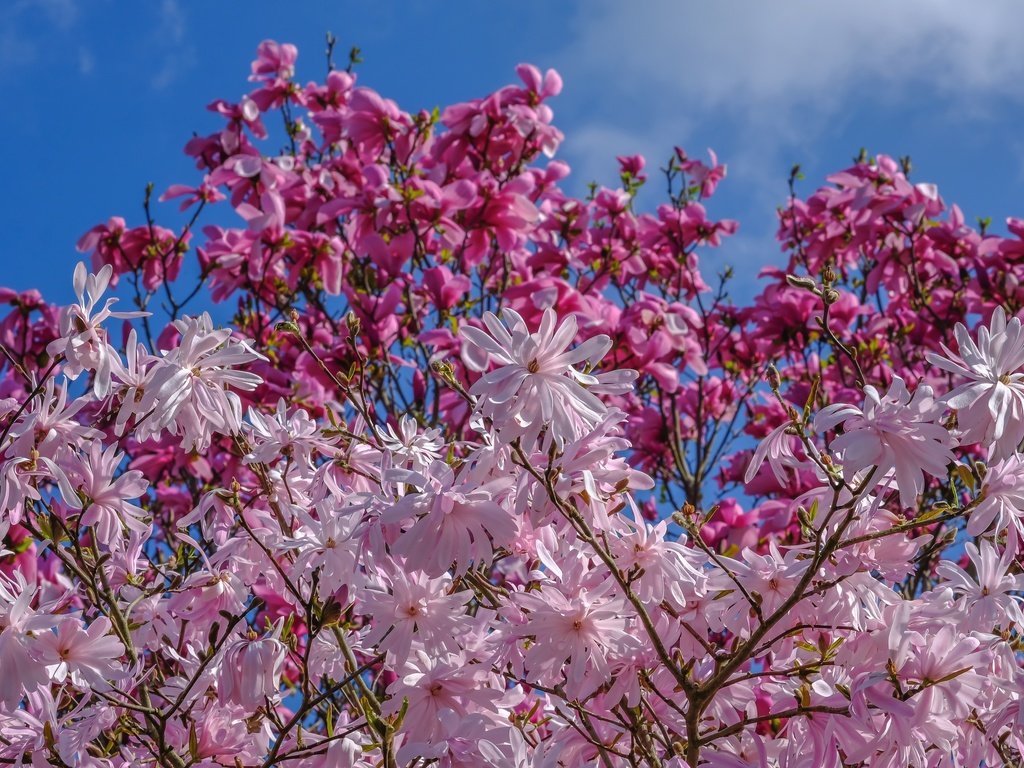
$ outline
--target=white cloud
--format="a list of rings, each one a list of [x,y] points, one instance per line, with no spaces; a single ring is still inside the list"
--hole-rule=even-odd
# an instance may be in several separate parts
[[[76,0],[20,0],[13,5],[15,12],[34,11],[42,12],[52,25],[62,30],[69,30],[79,18],[79,8]]]
[[[166,37],[171,43],[179,43],[183,41],[186,33],[186,24],[184,12],[176,0],[163,0],[160,7],[159,22],[161,35]]]
[[[646,0],[624,3],[613,0],[581,2],[565,47],[554,55],[554,63],[566,78],[566,93],[555,106],[568,137],[564,149],[578,179],[615,183],[615,154],[644,153],[653,171],[677,143],[695,155],[711,143],[729,164],[732,191],[742,186],[745,208],[765,213],[743,225],[751,240],[736,249],[740,261],[766,263],[778,257],[762,248],[774,226],[772,211],[785,200],[785,180],[792,161],[814,162],[825,137],[836,134],[857,114],[883,121],[916,95],[925,95],[931,112],[954,121],[986,119],[995,100],[1024,100],[1024,48],[1018,40],[1024,7],[1014,0],[966,4],[958,0],[860,0],[853,2],[807,0],[767,3],[742,0]]]
[[[159,90],[167,87],[177,80],[184,71],[192,67],[196,62],[195,49],[186,43],[187,23],[184,10],[176,0],[162,0],[159,7],[156,34],[157,49],[163,52],[158,58],[160,65],[151,79],[151,84],[154,89]]]
[[[747,110],[782,109],[801,105],[836,106],[849,90],[871,84],[900,89],[924,81],[955,98],[977,92],[1015,93],[1024,68],[1024,49],[1019,44],[1019,23],[1024,17],[1024,7],[1013,0],[993,0],[968,6],[958,0],[863,0],[853,3],[789,0],[785,3],[762,3],[727,0],[705,3],[656,0],[636,3],[597,2],[585,4],[577,22],[578,36],[567,52],[587,74],[620,88],[640,85],[665,89],[666,96],[682,95],[698,99],[702,106]]]
[[[76,0],[16,0],[0,5],[0,80],[27,65],[34,64],[48,45],[54,45],[54,39],[46,39],[26,31],[28,26],[41,19],[51,38],[54,33],[66,34],[73,28],[79,17],[79,9]]]
[[[86,76],[92,74],[95,68],[95,58],[90,50],[84,46],[80,46],[78,54],[78,70],[81,75]]]

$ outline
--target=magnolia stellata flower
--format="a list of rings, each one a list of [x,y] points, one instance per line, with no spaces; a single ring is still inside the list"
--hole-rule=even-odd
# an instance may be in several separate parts
[[[960,598],[959,603],[971,624],[983,630],[1013,622],[1024,627],[1024,614],[1021,609],[1022,597],[1018,593],[1024,592],[1024,576],[1009,574],[1013,561],[1011,550],[1007,548],[1001,555],[989,541],[982,540],[979,547],[970,541],[965,545],[970,560],[974,567],[975,575],[971,575],[953,561],[944,560],[938,564],[937,574],[946,580],[945,586],[951,587]]]
[[[164,428],[172,434],[181,434],[183,445],[187,450],[200,450],[208,446],[212,432],[230,435],[240,430],[242,416],[240,399],[228,387],[252,391],[262,380],[258,375],[236,369],[241,365],[264,358],[245,343],[233,338],[230,329],[213,329],[210,315],[204,314],[196,318],[186,318],[175,323],[182,336],[179,346],[168,352],[155,366],[140,406],[143,412],[153,411],[153,416],[142,424],[142,435],[156,435]]]
[[[144,520],[145,511],[129,501],[142,495],[149,485],[140,470],[131,470],[117,475],[117,470],[123,458],[114,444],[104,450],[101,442],[92,442],[86,454],[75,453],[65,456],[60,465],[50,460],[44,460],[57,479],[65,504],[82,512],[80,523],[93,527],[100,542],[108,546],[120,547],[123,526],[140,534],[148,534],[150,527]]]
[[[106,333],[101,327],[101,323],[110,318],[127,319],[142,317],[149,313],[139,311],[117,312],[110,310],[111,305],[117,302],[117,298],[109,298],[101,309],[95,310],[113,275],[111,265],[106,265],[96,274],[88,274],[84,263],[79,262],[74,273],[74,287],[79,303],[66,307],[61,320],[61,337],[48,345],[47,352],[52,355],[63,354],[66,362],[63,374],[74,380],[83,370],[94,371],[93,391],[98,398],[106,397],[110,389],[111,373],[118,354],[108,343]]]
[[[996,534],[1007,532],[1007,547],[1012,552],[1017,552],[1024,537],[1024,457],[1016,453],[1005,460],[987,467],[978,502],[967,521],[967,533],[973,536],[979,536],[994,528]]]
[[[477,664],[469,664],[463,655],[432,656],[419,649],[408,660],[405,674],[388,688],[390,698],[382,710],[383,715],[392,715],[406,708],[405,727],[412,738],[431,739],[439,734],[439,713],[447,709],[465,717],[471,710],[486,710],[502,697],[503,689],[490,687],[484,679],[490,667]]]
[[[433,577],[441,576],[455,563],[454,575],[463,575],[470,567],[490,564],[495,548],[508,545],[515,536],[517,529],[514,517],[498,500],[507,492],[510,483],[502,478],[474,477],[471,470],[457,474],[446,464],[437,460],[425,470],[426,475],[410,472],[402,473],[405,482],[423,489],[417,493],[408,493],[381,517],[384,523],[413,519],[413,523],[400,535],[392,546],[393,553],[404,558],[406,565]],[[392,472],[399,477],[399,470]]]
[[[229,645],[224,652],[218,675],[218,696],[222,703],[230,702],[250,710],[265,706],[268,698],[272,703],[277,699],[282,669],[287,649],[278,637],[281,628],[280,623],[272,634],[262,637],[253,634],[239,639]]]
[[[957,412],[957,421],[962,432],[961,443],[981,443],[990,447],[990,457],[994,462],[1010,457],[1024,439],[1024,373],[1019,372],[1024,363],[1024,332],[1020,318],[1014,317],[1007,321],[1004,309],[996,307],[988,327],[980,326],[976,344],[963,323],[956,323],[955,332],[959,353],[955,353],[942,344],[945,356],[929,354],[928,360],[938,368],[971,380],[958,386],[942,399]]]
[[[407,467],[416,471],[422,471],[432,462],[441,458],[441,453],[445,445],[440,429],[436,428],[420,431],[415,418],[406,414],[400,418],[397,431],[392,424],[387,424],[386,428],[376,427],[376,431],[381,443],[398,461],[397,466],[407,465]]]
[[[55,625],[59,619],[46,613],[32,608],[32,603],[37,594],[36,586],[28,584],[21,573],[15,573],[12,580],[0,574],[0,703],[12,708],[28,692],[47,682],[49,676],[34,657],[37,633]]]
[[[36,640],[39,655],[53,681],[62,684],[68,677],[76,687],[104,690],[110,687],[109,681],[119,676],[122,668],[119,658],[125,653],[124,644],[111,634],[111,621],[105,617],[98,617],[87,627],[78,619],[66,618],[61,621],[54,632],[42,633]]]
[[[892,473],[902,505],[911,507],[925,486],[925,474],[942,477],[954,457],[951,451],[952,439],[947,430],[937,422],[943,408],[933,399],[931,387],[920,385],[912,397],[902,378],[895,376],[889,389],[883,397],[872,385],[864,387],[865,399],[863,408],[841,404],[827,406],[818,413],[814,422],[815,429],[822,433],[843,424],[843,433],[832,441],[831,448],[840,455],[846,480],[851,480],[861,472],[874,468],[870,487],[878,486]]]
[[[478,398],[478,408],[512,439],[521,436],[527,444],[534,443],[542,430],[547,429],[546,445],[553,441],[558,445],[581,436],[583,430],[600,422],[608,410],[594,392],[621,393],[630,390],[636,372],[624,371],[595,375],[575,368],[582,363],[588,371],[596,366],[612,346],[610,338],[604,335],[594,336],[569,351],[577,332],[577,322],[572,314],[556,327],[557,317],[553,310],[545,310],[539,329],[531,334],[522,316],[506,308],[503,314],[512,322],[509,329],[493,313],[485,313],[483,320],[488,332],[467,325],[461,330],[466,343],[463,352],[464,361],[474,370],[485,371],[490,363],[497,364],[495,370],[483,374],[469,392]]]

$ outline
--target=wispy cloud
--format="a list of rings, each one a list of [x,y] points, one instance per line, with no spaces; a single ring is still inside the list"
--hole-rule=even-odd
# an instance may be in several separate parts
[[[746,203],[766,213],[742,250],[744,259],[755,259],[769,241],[774,206],[784,200],[786,172],[796,157],[803,161],[858,113],[883,121],[923,94],[929,101],[929,110],[946,121],[985,120],[992,114],[993,102],[1024,101],[1024,47],[1018,43],[1024,7],[1013,0],[995,0],[966,6],[959,0],[864,0],[854,3],[789,0],[785,3],[760,3],[743,0],[649,0],[634,3],[594,0],[580,4],[566,46],[553,57],[566,79],[566,109],[572,121],[565,150],[576,171],[609,183],[615,176],[614,154],[643,151],[652,161],[666,157],[674,144],[685,144],[692,153],[702,151],[704,141],[722,150],[735,181],[746,189]]]
[[[81,75],[86,76],[91,75],[95,69],[95,58],[89,48],[85,46],[80,46],[78,54],[78,70]]]
[[[0,79],[38,61],[41,52],[48,44],[52,44],[55,33],[65,35],[71,31],[81,15],[77,0],[14,0],[0,6]]]
[[[791,0],[784,4],[754,3],[726,0],[710,3],[659,0],[628,4],[602,1],[584,4],[576,25],[577,36],[566,51],[582,72],[616,88],[652,87],[662,89],[666,97],[682,96],[696,100],[696,104],[750,113],[781,115],[795,108],[828,111],[840,105],[849,92],[866,86],[901,91],[923,82],[960,101],[988,93],[1019,94],[1019,81],[1024,72],[1024,49],[1019,44],[1019,25],[1024,9],[1012,0],[994,0],[965,9],[961,0],[866,0],[856,3]]]
[[[196,63],[196,53],[194,47],[187,43],[187,20],[184,10],[176,0],[162,0],[159,7],[156,34],[156,48],[161,52],[157,59],[159,65],[151,80],[152,87],[158,90],[170,86],[186,71]]]

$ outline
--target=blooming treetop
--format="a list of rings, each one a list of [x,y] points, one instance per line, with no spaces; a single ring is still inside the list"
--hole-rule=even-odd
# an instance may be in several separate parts
[[[570,169],[552,158],[562,137],[547,101],[562,89],[557,74],[520,66],[520,84],[442,111],[409,114],[332,65],[323,83],[298,84],[294,46],[262,43],[247,95],[210,105],[224,126],[187,144],[202,177],[166,191],[190,216],[177,230],[157,226],[148,193],[145,223],[113,218],[80,240],[93,263],[73,273],[78,303],[60,311],[33,292],[0,294],[11,310],[0,322],[0,757],[8,765],[359,768],[625,766],[1017,766],[1024,751],[1024,673],[1021,640],[1024,540],[1021,288],[1024,224],[1012,219],[1008,238],[972,228],[927,185],[909,182],[909,163],[863,157],[804,200],[794,193],[779,214],[786,269],[765,271],[762,292],[746,307],[728,299],[729,270],[707,283],[699,267],[736,223],[710,219],[705,205],[726,173],[677,149],[664,170],[670,198],[649,214],[636,210],[646,166],[640,157],[620,157],[621,187],[574,199],[560,188]],[[237,226],[207,226],[186,270],[201,213],[220,203],[238,213]],[[135,309],[113,311],[114,290]]]

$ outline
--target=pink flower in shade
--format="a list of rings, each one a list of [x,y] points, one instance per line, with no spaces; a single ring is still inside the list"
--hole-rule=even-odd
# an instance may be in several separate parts
[[[441,710],[438,721],[439,736],[429,741],[412,739],[398,750],[397,759],[401,765],[416,764],[418,757],[439,768],[481,768],[485,765],[506,768],[526,768],[530,763],[527,754],[526,743],[517,729],[485,715],[474,713],[462,717],[453,710]]]
[[[185,580],[177,593],[173,595],[168,603],[168,611],[177,618],[186,619],[194,623],[213,622],[222,618],[221,612],[236,614],[243,612],[249,595],[249,591],[239,576],[227,569],[219,569],[209,563],[204,552],[194,542],[193,545],[203,558],[207,569],[198,571]],[[179,538],[192,543],[191,539],[184,534],[178,533]]]
[[[1001,555],[987,540],[981,540],[980,548],[970,541],[965,546],[976,575],[972,575],[950,560],[942,560],[937,567],[937,574],[947,580],[945,586],[951,587],[959,597],[958,606],[964,613],[969,625],[984,630],[999,626],[1005,627],[1010,621],[1024,627],[1024,614],[1021,609],[1022,597],[1010,593],[1024,591],[1024,576],[1008,573],[1013,563],[1011,549],[1004,550]]]
[[[86,628],[83,622],[74,618],[65,618],[57,627],[55,632],[42,633],[36,640],[39,655],[51,679],[59,684],[69,678],[76,687],[86,689],[107,690],[110,686],[108,681],[118,678],[122,672],[122,665],[119,659],[125,652],[124,644],[110,633],[112,624],[107,617],[98,617]]]
[[[31,607],[37,591],[34,585],[29,587],[21,573],[15,573],[12,580],[0,574],[0,703],[13,708],[26,692],[30,692],[49,681],[44,668],[33,658],[37,643],[34,635],[55,625],[59,620]]]
[[[287,651],[286,647],[279,639],[280,623],[274,632],[264,637],[253,634],[235,641],[226,648],[219,670],[218,679],[218,696],[222,703],[232,703],[252,711],[267,704],[267,699],[274,703],[278,697],[282,669]]]
[[[426,475],[394,471],[394,477],[403,477],[403,482],[422,488],[420,493],[408,493],[381,517],[383,523],[391,523],[411,519],[415,520],[398,538],[391,547],[393,553],[404,558],[407,566],[435,577],[442,575],[455,563],[455,576],[463,575],[470,567],[490,564],[496,548],[507,546],[516,535],[517,525],[510,512],[496,500],[508,490],[511,483],[505,478],[488,479],[476,476],[481,472],[463,471],[458,477],[445,462],[435,461],[426,471]]]
[[[471,711],[488,711],[504,694],[503,689],[490,687],[480,674],[489,669],[480,665],[469,665],[461,655],[437,657],[418,650],[410,657],[405,674],[388,687],[389,700],[382,706],[382,715],[389,716],[408,706],[402,729],[414,740],[432,740],[441,734],[440,714],[447,709],[463,717]]]
[[[525,653],[525,665],[533,679],[560,681],[564,670],[567,694],[582,698],[613,677],[609,656],[621,652],[632,643],[625,621],[626,610],[621,600],[608,596],[609,587],[604,586],[591,590],[580,589],[568,594],[554,585],[548,585],[540,592],[516,594],[516,602],[527,614],[526,622],[511,629],[515,636],[532,640]]]
[[[482,375],[469,392],[478,398],[478,409],[512,440],[520,436],[528,444],[535,442],[542,430],[547,429],[546,446],[553,440],[559,446],[582,435],[583,431],[600,423],[608,410],[594,392],[622,393],[630,390],[636,375],[632,370],[594,375],[573,367],[582,363],[587,371],[598,364],[611,347],[611,340],[605,335],[596,335],[569,351],[578,329],[575,317],[571,315],[556,327],[557,317],[553,310],[545,310],[539,330],[532,334],[520,315],[507,307],[503,312],[512,323],[509,329],[491,313],[485,313],[483,320],[488,332],[469,326],[462,329],[464,339],[463,358],[471,369],[485,372],[490,362],[499,365],[496,369]]]
[[[1024,458],[1019,454],[1014,454],[1005,460],[988,467],[977,505],[967,520],[967,532],[972,536],[979,536],[994,528],[996,535],[1006,530],[1008,538],[1007,546],[1010,551],[1017,552],[1021,541],[1024,537]]]
[[[148,535],[150,527],[143,509],[129,502],[145,493],[149,484],[140,470],[128,470],[115,477],[123,457],[112,444],[104,451],[100,442],[92,442],[87,454],[73,453],[63,459],[59,465],[48,459],[44,460],[56,478],[65,504],[74,509],[81,510],[81,524],[93,527],[97,540],[109,547],[119,548],[124,536],[123,526],[139,534]]]
[[[820,411],[814,421],[815,429],[822,433],[843,424],[843,433],[832,441],[831,448],[840,454],[845,478],[849,481],[865,470],[876,467],[870,486],[875,487],[887,480],[891,472],[899,492],[901,504],[910,508],[925,486],[925,474],[944,478],[948,465],[955,460],[951,450],[952,439],[946,429],[936,421],[942,416],[942,407],[934,398],[930,387],[922,384],[911,397],[902,378],[894,376],[888,392],[882,397],[872,385],[864,387],[865,399],[863,408],[842,404],[830,405]]]
[[[470,596],[466,592],[446,593],[451,584],[451,577],[429,578],[422,573],[407,572],[399,565],[387,579],[391,592],[374,591],[366,593],[362,601],[361,612],[373,618],[373,624],[363,641],[368,645],[376,645],[380,650],[390,652],[399,664],[409,658],[414,637],[432,649],[454,653],[461,650],[459,639],[471,630],[473,622],[465,612],[465,606]]]
[[[990,460],[999,461],[1012,455],[1024,438],[1024,373],[1019,372],[1024,363],[1024,331],[1020,318],[1014,317],[1008,321],[1002,307],[996,307],[988,327],[980,326],[976,344],[963,324],[957,323],[955,330],[959,354],[953,352],[943,345],[945,356],[929,354],[928,360],[938,368],[970,380],[947,394],[942,400],[957,412],[958,425],[962,431],[961,442],[965,444],[980,443],[990,447]]]

